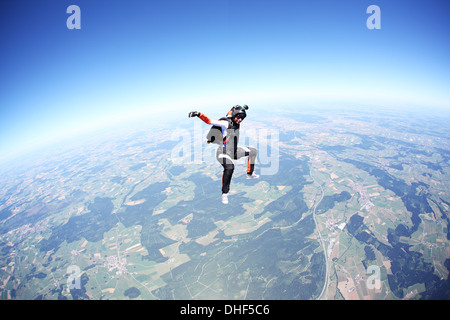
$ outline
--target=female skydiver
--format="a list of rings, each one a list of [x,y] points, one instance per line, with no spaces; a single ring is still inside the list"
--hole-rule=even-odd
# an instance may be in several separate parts
[[[195,111],[189,113],[189,117],[198,117],[207,124],[212,125],[217,131],[215,134],[212,129],[208,135],[208,143],[213,143],[220,144],[216,152],[216,158],[223,167],[224,168],[222,176],[222,203],[228,204],[228,191],[229,193],[231,179],[234,171],[234,165],[233,161],[248,155],[247,172],[247,179],[259,178],[259,176],[254,173],[254,169],[257,153],[257,149],[250,147],[238,147],[240,123],[245,119],[248,106],[244,105],[243,107],[236,105],[228,112],[227,116],[218,120],[212,120],[202,113]]]

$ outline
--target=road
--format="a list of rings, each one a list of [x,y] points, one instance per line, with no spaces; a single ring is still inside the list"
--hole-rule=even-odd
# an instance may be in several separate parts
[[[316,217],[316,209],[322,200],[324,196],[324,192],[322,187],[321,184],[317,183],[317,182],[312,175],[311,171],[311,167],[310,169],[310,173],[309,174],[314,183],[318,184],[320,188],[321,192],[321,195],[319,200],[315,205],[313,209],[313,216],[316,227],[319,235],[319,239],[321,244],[322,245],[325,258],[326,271],[324,285],[322,290],[318,298],[316,299],[321,299],[325,291],[328,286],[328,274],[329,276],[328,260],[327,249],[326,251],[325,243],[322,237]]]

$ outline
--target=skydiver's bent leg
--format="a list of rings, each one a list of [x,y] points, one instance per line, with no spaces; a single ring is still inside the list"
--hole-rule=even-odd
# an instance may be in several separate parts
[[[236,154],[236,158],[238,159],[244,156],[248,156],[247,167],[247,175],[250,177],[257,177],[259,176],[253,174],[255,166],[255,163],[257,155],[257,149],[252,147],[238,147],[237,150]]]
[[[249,154],[247,168],[247,173],[248,175],[252,175],[254,171],[255,166],[255,162],[257,154],[257,149],[250,147],[248,148],[250,151],[250,153]]]

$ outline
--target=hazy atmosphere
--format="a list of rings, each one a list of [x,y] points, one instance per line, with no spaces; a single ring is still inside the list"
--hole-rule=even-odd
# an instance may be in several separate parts
[[[183,117],[190,108],[214,109],[236,104],[252,104],[257,108],[288,102],[287,106],[304,101],[342,101],[351,103],[392,107],[449,108],[450,94],[450,45],[448,41],[450,26],[447,13],[450,6],[446,0],[418,1],[350,1],[346,0],[292,1],[217,0],[161,1],[71,1],[53,0],[39,1],[7,0],[0,3],[0,38],[2,45],[0,56],[0,152],[4,158],[62,137],[142,115],[161,113],[156,117]],[[380,9],[377,20],[371,20],[372,13],[366,10],[374,3]],[[67,8],[73,4],[80,8],[78,16]],[[379,24],[380,29],[369,29],[367,23]],[[69,29],[68,24],[79,28]]]

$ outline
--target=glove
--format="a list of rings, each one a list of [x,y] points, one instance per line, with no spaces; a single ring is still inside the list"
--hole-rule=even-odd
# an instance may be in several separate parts
[[[188,118],[189,116],[189,118],[194,117],[198,117],[200,114],[200,112],[196,111],[192,111],[194,112],[189,112]]]

